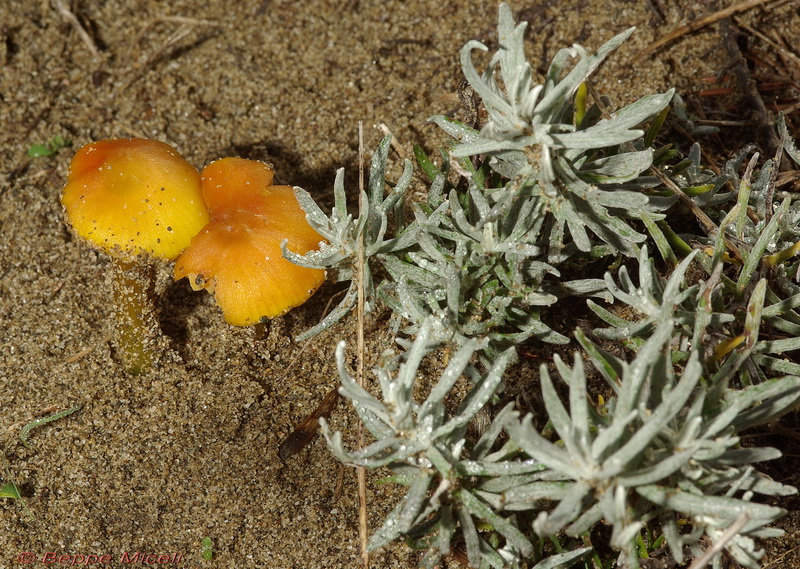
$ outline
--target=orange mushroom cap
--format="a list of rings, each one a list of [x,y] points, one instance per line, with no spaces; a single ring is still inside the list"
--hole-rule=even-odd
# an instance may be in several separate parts
[[[178,258],[175,268],[175,279],[188,277],[194,290],[205,288],[214,295],[228,323],[238,326],[256,325],[262,318],[276,317],[305,302],[324,281],[324,271],[300,267],[283,258],[280,245],[283,239],[288,239],[288,249],[301,254],[318,247],[319,235],[289,235],[284,225],[272,224],[261,216],[245,211],[237,211],[209,223],[193,240],[189,248]]]
[[[262,319],[276,317],[305,302],[324,281],[325,271],[297,266],[282,256],[281,243],[286,239],[288,249],[300,255],[318,248],[322,238],[308,222],[290,186],[271,186],[272,170],[263,163],[237,158],[225,158],[212,163],[202,171],[203,193],[212,215],[212,221],[197,235],[176,262],[174,276],[176,280],[187,277],[195,290],[205,288],[214,295],[228,323],[239,326],[254,325]]]
[[[143,253],[165,259],[175,259],[211,218],[202,197],[199,173],[170,146],[160,141],[130,138],[104,140],[87,144],[76,153],[71,163],[67,183],[62,193],[61,200],[69,220],[77,234],[114,256],[131,259]]]
[[[272,186],[274,173],[271,167],[263,162],[235,157],[226,157],[215,161],[204,167],[201,173],[201,181],[203,198],[212,216],[218,215],[237,210],[257,210],[262,196],[261,190]]]

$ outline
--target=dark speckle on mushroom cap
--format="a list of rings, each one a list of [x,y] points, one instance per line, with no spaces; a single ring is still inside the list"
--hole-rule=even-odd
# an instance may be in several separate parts
[[[71,225],[76,233],[114,256],[132,259],[142,254],[168,259],[175,259],[210,219],[202,198],[199,173],[170,146],[158,141],[142,139],[110,139],[91,143],[80,149],[74,157],[70,166],[68,182],[63,191],[61,200]]]

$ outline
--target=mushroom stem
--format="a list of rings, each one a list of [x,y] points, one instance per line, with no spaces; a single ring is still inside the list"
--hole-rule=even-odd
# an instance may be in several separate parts
[[[115,317],[113,321],[116,329],[115,340],[115,347],[125,369],[130,375],[141,375],[147,373],[153,366],[159,352],[161,335],[154,300],[154,267],[152,263],[131,262],[113,258],[114,267],[111,273],[112,287],[115,304]]]

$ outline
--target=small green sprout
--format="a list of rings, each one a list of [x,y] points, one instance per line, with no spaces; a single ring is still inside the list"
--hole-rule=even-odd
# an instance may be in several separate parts
[[[39,426],[49,423],[67,416],[79,411],[83,406],[79,405],[35,420],[25,425],[21,430],[19,436],[20,442],[27,448],[31,448],[28,439],[31,430]]]
[[[54,155],[64,148],[71,146],[71,141],[58,135],[54,135],[50,141],[43,144],[32,144],[27,151],[28,156],[35,158],[44,157],[49,157]]]
[[[4,485],[0,487],[0,498],[4,498],[19,499],[21,496],[17,487],[14,483],[9,482]]]
[[[204,537],[201,542],[203,549],[202,554],[203,560],[211,560],[213,557],[213,543],[210,537]]]
[[[18,500],[31,521],[35,520],[34,515],[28,507],[19,489],[19,485],[14,480],[12,476],[6,455],[4,449],[0,449],[0,467],[2,471],[3,478],[8,481],[0,487],[0,498],[6,498]]]

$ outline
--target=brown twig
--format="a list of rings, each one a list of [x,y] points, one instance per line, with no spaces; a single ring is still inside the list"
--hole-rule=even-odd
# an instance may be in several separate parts
[[[718,234],[721,230],[707,214],[678,186],[668,177],[655,167],[651,166],[649,171],[658,178],[671,191],[675,194],[684,205],[690,209],[702,226],[707,235],[714,236]],[[737,261],[743,263],[743,258],[737,247],[728,239],[725,239],[726,244],[726,248],[729,252]]]
[[[301,358],[306,349],[312,343],[307,340],[303,344],[300,350],[293,356],[285,370],[284,374],[279,378],[278,383],[281,384],[287,379],[292,369]],[[345,290],[336,293],[329,298],[324,309],[319,319],[318,323],[322,321],[327,316],[334,301],[334,300],[341,296],[347,291]]]
[[[650,166],[649,170],[654,175],[671,191],[675,194],[682,203],[691,210],[708,235],[716,235],[720,230],[716,223],[676,184],[660,170],[654,166]],[[609,112],[598,93],[595,90],[591,83],[586,82],[588,90],[603,116],[607,118],[611,116]],[[739,261],[743,262],[741,254],[736,247],[730,240],[726,239],[726,245],[728,250],[733,257]]]
[[[769,180],[767,184],[767,190],[765,198],[765,204],[769,204],[765,209],[765,224],[769,224],[773,214],[773,210],[769,205],[773,203],[774,194],[776,182],[780,167],[784,146],[786,142],[786,131],[783,132],[776,146]]]
[[[800,70],[800,58],[795,54],[776,41],[745,23],[737,21],[736,22],[737,26],[745,30],[752,35],[757,37],[775,49],[778,53],[780,55],[789,60]]]
[[[61,0],[53,0],[56,9],[61,15],[73,28],[78,34],[80,38],[89,50],[94,58],[100,58],[100,53],[94,41],[75,15]]]
[[[746,11],[763,4],[775,1],[776,0],[747,0],[695,20],[674,30],[646,47],[640,52],[639,56],[649,54],[684,35],[691,33],[718,21],[738,13]]]
[[[122,88],[124,90],[128,88],[143,74],[147,67],[162,56],[165,51],[176,44],[190,33],[192,30],[191,26],[186,25],[182,25],[179,29],[165,40],[152,52],[147,56],[143,62],[130,68],[128,72],[132,72],[131,76],[125,83]]]
[[[774,560],[764,567],[763,569],[773,569],[777,567],[778,563],[782,562],[784,558],[798,550],[800,546],[796,546],[791,549],[783,553]]]

